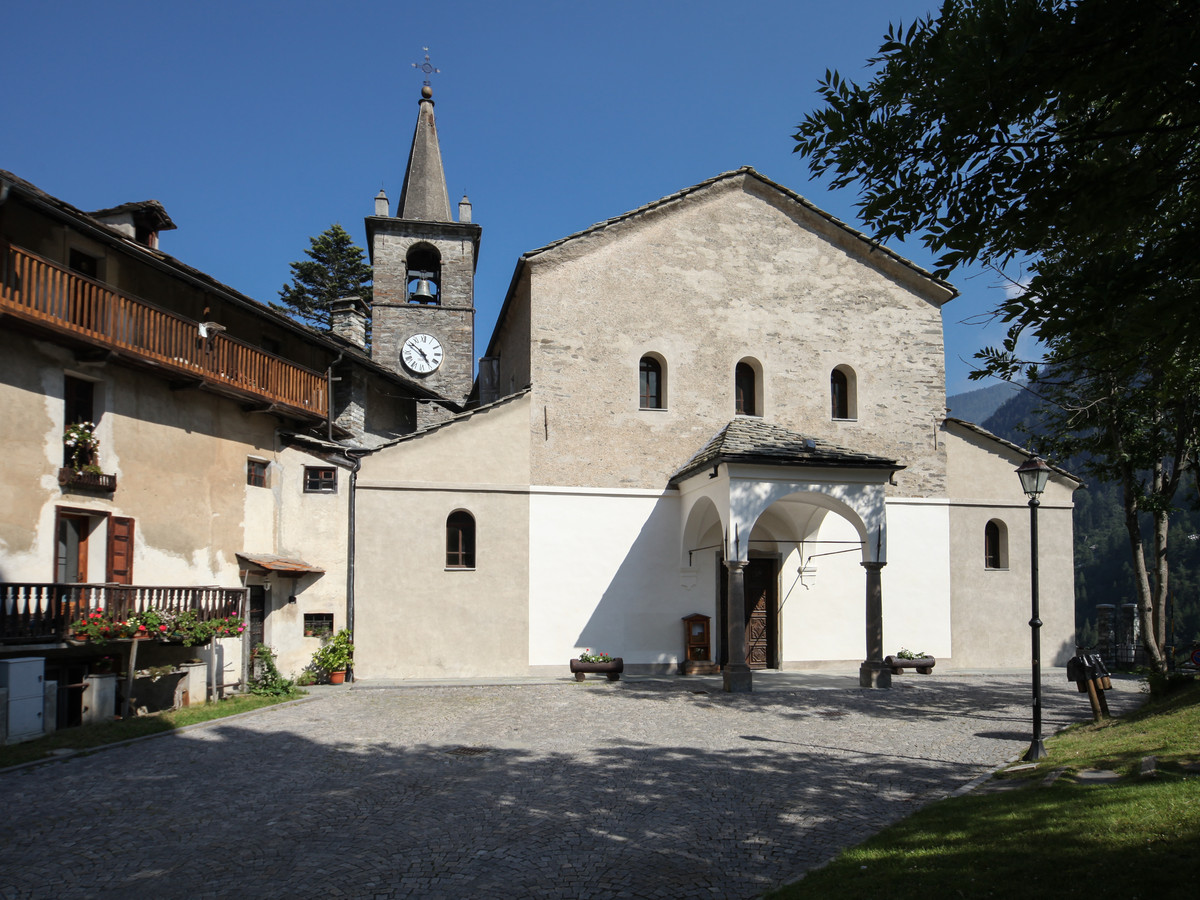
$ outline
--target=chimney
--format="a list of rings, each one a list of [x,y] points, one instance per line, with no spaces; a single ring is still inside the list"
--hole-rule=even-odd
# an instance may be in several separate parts
[[[478,400],[480,405],[485,405],[496,401],[500,398],[499,383],[499,357],[482,357],[479,361],[479,368],[478,372],[479,382]]]
[[[359,296],[346,296],[333,301],[330,309],[332,330],[335,335],[361,349],[366,349],[366,332],[369,306]]]

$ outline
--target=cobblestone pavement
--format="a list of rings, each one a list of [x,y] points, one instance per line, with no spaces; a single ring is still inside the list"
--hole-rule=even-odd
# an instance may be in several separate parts
[[[891,691],[801,687],[769,674],[756,676],[756,694],[727,695],[712,680],[666,679],[372,689],[365,685],[168,736],[0,774],[0,897],[107,898],[207,897],[636,898],[749,898],[790,880],[929,801],[942,797],[1021,753],[1029,743],[1030,695],[1027,676],[902,675]],[[1045,731],[1091,717],[1086,699],[1056,671],[1045,674]],[[1110,694],[1114,714],[1139,702],[1137,686],[1125,682]]]

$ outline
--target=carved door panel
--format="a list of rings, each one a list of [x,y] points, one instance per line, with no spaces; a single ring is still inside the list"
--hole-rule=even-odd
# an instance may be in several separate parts
[[[775,559],[751,559],[745,569],[746,639],[746,661],[751,669],[763,669],[774,666],[776,618],[776,580]]]

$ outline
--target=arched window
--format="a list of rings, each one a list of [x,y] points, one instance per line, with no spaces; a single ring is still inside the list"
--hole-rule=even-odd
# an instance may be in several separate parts
[[[831,415],[832,419],[853,420],[857,418],[856,378],[853,369],[844,365],[840,365],[832,369],[830,379]]]
[[[409,303],[432,305],[440,305],[440,289],[441,259],[437,249],[428,243],[417,243],[410,248],[406,257],[406,276],[407,298]]]
[[[446,568],[475,568],[475,520],[471,514],[463,510],[458,510],[448,515],[446,530]]]
[[[640,362],[640,397],[639,404],[641,409],[664,409],[666,405],[665,376],[665,367],[659,358],[649,355],[642,358]]]
[[[985,567],[991,569],[1008,569],[1007,527],[1001,520],[989,520],[985,527]]]
[[[758,400],[757,379],[757,372],[749,362],[743,361],[737,364],[735,371],[735,414],[753,416],[761,414]]]

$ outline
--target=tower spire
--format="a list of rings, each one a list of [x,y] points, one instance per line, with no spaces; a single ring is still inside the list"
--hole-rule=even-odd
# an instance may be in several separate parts
[[[418,116],[397,210],[397,218],[420,221],[453,222],[437,133],[429,75],[441,71],[432,67],[427,52],[424,63],[412,65],[425,73],[426,77],[421,93]]]

